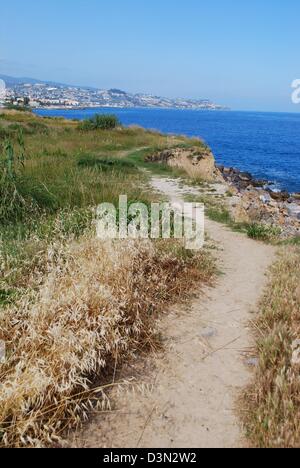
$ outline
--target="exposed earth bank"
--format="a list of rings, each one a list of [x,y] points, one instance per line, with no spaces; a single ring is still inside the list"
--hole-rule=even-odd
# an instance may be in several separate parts
[[[258,223],[273,228],[278,231],[277,236],[283,239],[300,236],[300,193],[289,194],[285,191],[277,190],[271,182],[264,180],[255,180],[251,174],[243,172],[233,168],[227,168],[223,166],[217,166],[213,154],[204,144],[203,147],[185,148],[177,148],[156,153],[148,158],[149,161],[162,163],[183,170],[193,180],[220,183],[226,187],[224,191],[228,196],[221,201],[222,206],[228,210],[233,221],[237,223]]]

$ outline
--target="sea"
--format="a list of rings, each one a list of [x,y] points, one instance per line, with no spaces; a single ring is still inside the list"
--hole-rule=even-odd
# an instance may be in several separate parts
[[[125,126],[136,124],[149,129],[155,129],[165,133],[185,135],[191,137],[201,137],[211,148],[218,164],[250,172],[255,178],[267,180],[275,184],[274,187],[279,190],[286,190],[290,192],[300,192],[300,113],[275,113],[253,112],[219,111],[204,111],[188,110],[132,108],[128,109],[104,108],[66,110],[42,109],[34,111],[41,116],[55,116],[70,119],[86,119],[97,113],[103,114],[114,113]]]

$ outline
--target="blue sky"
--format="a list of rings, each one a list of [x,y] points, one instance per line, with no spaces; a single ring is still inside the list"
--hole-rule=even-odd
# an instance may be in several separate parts
[[[147,0],[115,0],[111,2],[99,0],[15,0],[11,2],[1,2],[0,59],[0,73],[16,76],[27,76],[75,84],[90,85],[102,88],[116,87],[132,92],[144,92],[173,97],[209,98],[236,109],[249,110],[300,111],[300,106],[291,103],[291,82],[300,77],[299,28],[300,0]]]

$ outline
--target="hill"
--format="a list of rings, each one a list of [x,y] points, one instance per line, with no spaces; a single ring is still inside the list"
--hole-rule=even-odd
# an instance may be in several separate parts
[[[207,99],[168,98],[154,95],[141,93],[135,94],[129,93],[123,90],[113,88],[108,90],[98,89],[90,87],[69,85],[65,84],[48,81],[44,81],[26,77],[16,78],[0,74],[0,78],[6,83],[7,91],[7,97],[11,100],[16,100],[19,98],[29,97],[33,107],[105,107],[128,108],[136,107],[151,108],[162,108],[206,110],[227,110],[226,108]]]

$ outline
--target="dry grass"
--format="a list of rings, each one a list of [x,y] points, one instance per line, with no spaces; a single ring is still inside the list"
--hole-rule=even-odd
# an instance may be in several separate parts
[[[248,435],[252,444],[257,447],[278,448],[284,447],[293,448],[300,448],[300,366],[297,362],[297,350],[293,344],[300,339],[300,248],[291,246],[283,249],[277,262],[273,268],[269,287],[261,304],[261,312],[255,323],[255,328],[257,335],[257,351],[259,355],[259,365],[253,385],[248,389],[243,399],[246,406],[246,410],[243,416]]]
[[[199,258],[179,255],[180,249],[174,254],[174,242],[166,249],[165,245],[154,244],[150,241],[103,242],[88,236],[66,246],[54,246],[48,250],[45,260],[47,264],[47,272],[42,279],[37,294],[26,293],[14,306],[7,308],[0,318],[1,337],[7,344],[7,361],[1,368],[0,411],[1,445],[11,447],[52,445],[59,442],[61,436],[66,429],[77,425],[79,421],[86,418],[94,396],[89,391],[96,378],[101,380],[104,370],[111,374],[116,358],[120,364],[128,355],[149,347],[153,343],[155,332],[154,317],[164,304],[183,296],[196,280],[209,280],[214,267],[201,252]],[[98,407],[108,403],[104,395],[98,394]]]

